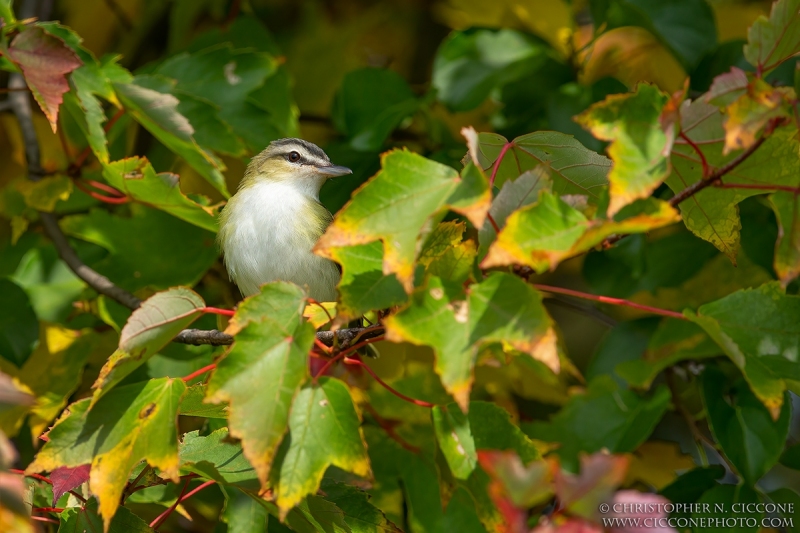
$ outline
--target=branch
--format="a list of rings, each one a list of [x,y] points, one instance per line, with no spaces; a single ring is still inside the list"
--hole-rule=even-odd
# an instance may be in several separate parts
[[[682,313],[649,306],[623,299],[596,295],[559,287],[539,284],[532,284],[537,289],[543,291],[571,296],[584,299],[596,301],[613,305],[628,307],[637,309],[659,315],[684,320],[688,320]]]

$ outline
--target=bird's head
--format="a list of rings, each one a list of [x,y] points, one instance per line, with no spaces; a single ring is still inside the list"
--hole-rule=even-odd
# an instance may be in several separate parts
[[[295,186],[316,195],[326,179],[353,173],[349,168],[332,164],[325,152],[316,145],[305,140],[294,138],[285,138],[273,141],[268,147],[259,154],[253,157],[246,171],[240,187],[243,189],[258,183],[266,182],[281,183],[286,185]]]

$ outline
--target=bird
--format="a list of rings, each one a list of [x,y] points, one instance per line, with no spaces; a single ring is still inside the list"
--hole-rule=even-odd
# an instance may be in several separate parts
[[[263,283],[280,280],[291,282],[307,289],[309,297],[319,302],[331,302],[336,300],[336,286],[341,278],[338,264],[312,253],[312,249],[332,221],[334,216],[319,202],[319,190],[329,178],[352,174],[352,170],[346,167],[332,164],[325,152],[313,143],[297,138],[285,138],[272,141],[267,148],[251,159],[237,190],[221,212],[219,219],[218,243],[228,275],[245,297],[258,293]]]

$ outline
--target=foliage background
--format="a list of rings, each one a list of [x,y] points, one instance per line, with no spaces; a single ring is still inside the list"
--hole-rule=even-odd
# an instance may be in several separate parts
[[[462,127],[511,138],[548,129],[572,135],[587,148],[603,154],[620,131],[600,134],[602,118],[586,115],[579,125],[573,118],[612,94],[628,94],[641,81],[651,82],[665,96],[678,92],[696,100],[733,66],[754,73],[742,50],[754,20],[770,13],[771,2],[710,1],[442,1],[60,0],[53,2],[7,2],[20,20],[47,11],[82,40],[77,57],[94,68],[72,73],[54,133],[45,114],[33,109],[45,184],[28,184],[24,133],[7,100],[0,101],[0,370],[16,379],[0,423],[16,451],[13,468],[26,469],[41,448],[39,437],[70,403],[92,395],[92,386],[110,355],[125,345],[119,334],[131,311],[91,289],[68,269],[45,234],[37,210],[56,213],[80,259],[141,299],[178,285],[191,286],[209,305],[231,309],[239,300],[217,256],[212,215],[235,188],[250,156],[278,137],[299,136],[321,145],[335,163],[351,167],[355,174],[327,183],[321,201],[336,214],[356,189],[381,169],[380,153],[402,147],[461,171],[467,150]],[[769,415],[719,347],[703,334],[701,341],[651,313],[621,306],[550,297],[543,304],[558,326],[561,372],[556,375],[540,363],[493,363],[477,366],[471,399],[501,405],[527,436],[503,426],[519,455],[559,457],[557,471],[578,472],[582,452],[630,453],[627,468],[601,455],[593,456],[605,474],[576,480],[589,495],[554,513],[550,497],[513,500],[533,526],[542,515],[587,525],[598,519],[591,508],[621,487],[660,493],[675,502],[791,501],[800,506],[798,423],[788,406],[798,402],[793,392]],[[594,249],[530,277],[535,283],[621,298],[676,313],[779,279],[794,296],[797,257],[782,269],[775,257],[780,228],[764,190],[727,198],[723,233],[675,225],[646,227],[608,250]],[[319,509],[304,509],[309,525],[288,524],[296,530],[368,529],[386,518],[404,531],[503,530],[513,519],[499,512],[490,489],[468,484],[452,461],[446,424],[465,424],[454,403],[434,414],[394,398],[365,374],[336,367],[332,382],[346,381],[363,420],[376,486],[351,477],[356,458],[328,477],[366,488],[372,495],[371,526],[321,522]],[[200,460],[181,463],[181,473],[219,482],[180,502],[158,531],[262,531],[235,516],[253,516],[281,532],[274,508],[261,508],[232,488],[258,493],[256,475],[236,480],[198,467]],[[366,362],[384,379],[410,396],[442,404],[452,401],[433,372],[433,350],[403,342],[379,342],[380,358]],[[154,343],[147,363],[108,379],[101,390],[188,376],[216,361],[227,348],[166,343]],[[59,531],[99,522],[92,509],[67,494],[55,505],[47,482],[25,478],[28,508],[68,510],[37,513],[60,521]],[[131,494],[122,512],[142,530],[181,497],[182,483],[162,483],[146,472],[154,486]],[[225,415],[186,408],[177,433],[210,439],[226,426]],[[796,125],[788,124],[781,139],[794,150],[764,170],[764,182],[777,175],[784,187],[797,187]],[[799,342],[796,300],[782,296],[787,303],[765,321],[781,324],[787,345]],[[327,479],[317,505],[337,505],[351,518],[353,493]],[[765,75],[768,86],[794,91],[797,65],[790,59]],[[405,302],[403,290],[390,280],[381,285],[382,305],[348,303],[361,313]],[[160,450],[149,449],[116,467],[131,470],[142,458],[169,474]],[[473,437],[499,413],[482,404],[470,410]],[[231,443],[205,441],[206,460],[218,470]],[[224,320],[198,311],[202,303],[187,311],[200,329],[224,328]],[[111,184],[135,201],[111,202],[90,183]],[[477,239],[478,229],[471,224],[450,243],[458,251]],[[10,87],[13,54],[0,56],[0,87]],[[709,427],[709,415],[729,423],[731,404],[744,419],[740,426]],[[508,156],[496,175],[496,185],[518,178]],[[80,460],[38,456],[41,472]],[[677,190],[661,176],[652,197],[666,200]],[[88,498],[88,472],[76,472],[71,488]],[[797,391],[797,364],[777,377],[791,391]],[[449,503],[446,512],[414,507],[435,500]],[[25,531],[28,522],[11,512],[7,522]],[[714,388],[730,402],[709,407]],[[630,135],[650,139],[652,121]],[[195,135],[186,135],[174,113],[185,117]],[[482,468],[491,473],[495,456],[480,456]],[[745,116],[743,129],[758,135],[765,123],[753,126]],[[339,255],[339,262],[366,269],[366,263]],[[482,136],[483,155],[489,153],[493,138]],[[547,485],[532,472],[526,486]],[[64,30],[48,29],[77,48]],[[181,196],[167,174],[179,175]],[[159,186],[135,188],[137,178]],[[241,317],[239,330],[258,320]],[[451,211],[445,221],[465,220]],[[20,389],[36,399],[13,396]]]

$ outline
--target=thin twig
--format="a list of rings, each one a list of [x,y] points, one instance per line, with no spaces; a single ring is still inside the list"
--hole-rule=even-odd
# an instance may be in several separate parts
[[[428,408],[432,408],[436,406],[436,404],[412,398],[400,392],[393,388],[385,382],[367,365],[358,359],[345,357],[344,360],[345,364],[353,364],[359,366],[369,373],[372,378],[374,379],[389,392],[399,398],[409,403]]]
[[[569,289],[539,284],[533,284],[534,287],[540,290],[558,294],[562,294],[579,298],[596,301],[608,304],[633,308],[659,315],[684,320],[688,319],[682,314],[677,312],[645,305],[623,299],[597,295]]]

